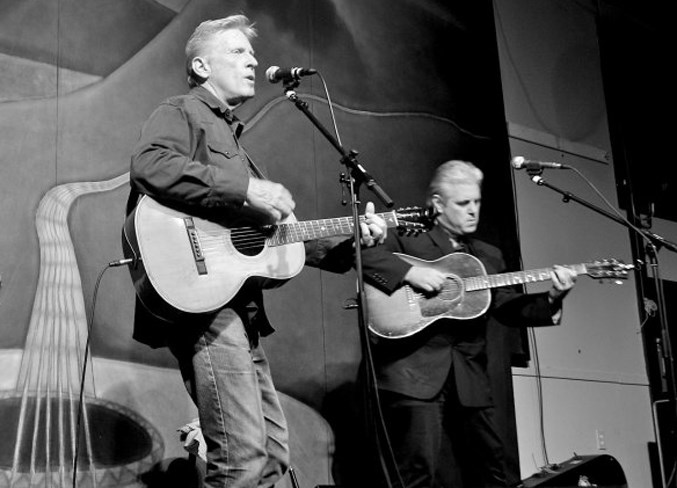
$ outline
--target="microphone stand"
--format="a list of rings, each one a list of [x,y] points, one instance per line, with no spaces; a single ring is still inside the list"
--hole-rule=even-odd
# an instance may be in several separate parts
[[[358,152],[354,150],[346,151],[340,143],[324,126],[309,109],[307,102],[301,100],[295,90],[299,84],[298,78],[283,82],[285,95],[315,126],[340,154],[340,161],[349,171],[349,177],[341,177],[341,181],[348,187],[352,209],[353,235],[355,246],[355,266],[357,277],[357,294],[356,305],[348,307],[358,309],[358,322],[363,360],[365,384],[364,400],[365,404],[367,428],[369,433],[373,435],[382,469],[388,486],[392,486],[389,474],[380,445],[380,438],[377,430],[373,424],[374,415],[378,413],[377,387],[375,377],[373,373],[373,364],[369,340],[368,327],[369,319],[367,303],[364,299],[364,287],[359,218],[359,185],[363,183],[374,193],[385,206],[389,208],[395,205],[393,201],[375,180],[357,160]],[[372,401],[372,392],[375,396],[376,406]],[[383,431],[387,440],[387,432]]]
[[[656,338],[656,344],[658,352],[658,367],[662,382],[662,392],[667,395],[667,399],[672,403],[673,417],[672,421],[673,427],[677,421],[677,391],[675,380],[674,360],[668,326],[663,285],[660,275],[658,259],[658,252],[661,246],[677,254],[677,245],[657,234],[645,229],[640,229],[632,225],[624,219],[576,196],[569,191],[565,191],[549,183],[541,175],[544,169],[526,169],[533,182],[540,186],[544,186],[562,195],[564,204],[572,200],[624,226],[643,239],[646,245],[645,252],[649,260],[648,266],[651,270],[656,297],[657,308],[660,330],[660,337]]]

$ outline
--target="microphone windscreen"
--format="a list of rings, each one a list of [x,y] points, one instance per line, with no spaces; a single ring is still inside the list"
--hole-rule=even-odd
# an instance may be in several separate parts
[[[268,80],[272,82],[276,81],[276,75],[279,70],[279,66],[271,66],[266,70],[265,75]]]
[[[515,169],[521,169],[524,165],[526,161],[524,157],[520,156],[517,156],[512,158],[511,162],[511,166]]]

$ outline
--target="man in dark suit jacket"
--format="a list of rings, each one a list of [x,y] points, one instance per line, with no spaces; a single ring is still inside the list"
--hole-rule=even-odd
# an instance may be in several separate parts
[[[475,479],[466,486],[507,486],[503,446],[496,428],[488,375],[485,337],[488,314],[507,325],[524,326],[554,325],[560,320],[562,300],[574,284],[576,272],[556,265],[551,274],[552,287],[548,292],[528,295],[511,288],[496,288],[492,295],[490,308],[486,313],[469,320],[441,319],[407,338],[376,340],[373,351],[377,379],[390,439],[405,487],[463,487],[464,468],[459,461],[471,453],[483,479]],[[392,236],[384,245],[363,251],[363,267],[366,281],[388,294],[406,284],[421,292],[433,295],[440,291],[448,280],[447,273],[435,267],[412,265],[392,253],[397,252],[432,262],[453,252],[463,252],[479,258],[489,275],[504,272],[505,266],[501,251],[488,243],[469,237],[478,227],[483,173],[473,164],[461,161],[449,161],[438,168],[429,188],[428,200],[438,214],[432,231],[418,236]]]

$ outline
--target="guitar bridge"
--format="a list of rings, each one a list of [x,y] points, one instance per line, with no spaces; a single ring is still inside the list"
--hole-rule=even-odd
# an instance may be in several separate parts
[[[196,266],[197,271],[199,275],[203,275],[207,274],[207,271],[205,259],[200,243],[198,233],[192,217],[185,217],[183,220],[185,225],[191,248]]]

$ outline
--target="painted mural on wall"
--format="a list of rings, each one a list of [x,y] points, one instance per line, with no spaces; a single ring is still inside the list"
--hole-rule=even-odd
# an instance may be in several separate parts
[[[134,291],[125,269],[111,269],[97,282],[107,263],[122,258],[120,236],[128,185],[129,154],[144,120],[163,98],[186,91],[182,47],[199,21],[244,12],[255,21],[260,33],[255,45],[259,62],[256,97],[237,112],[248,125],[243,140],[254,160],[295,195],[299,220],[345,216],[338,155],[284,96],[280,86],[266,83],[262,74],[268,66],[311,66],[320,70],[332,95],[343,143],[359,151],[360,159],[399,206],[420,205],[432,168],[450,157],[475,157],[481,165],[500,150],[504,126],[477,109],[477,100],[489,107],[501,97],[492,91],[495,73],[471,50],[482,44],[475,35],[479,15],[442,6],[436,1],[378,0],[367,2],[300,0],[279,1],[169,0],[144,2],[133,0],[9,0],[0,7],[0,228],[0,433],[5,441],[0,451],[0,486],[70,486],[76,446],[78,450],[78,486],[151,486],[153,478],[146,475],[186,456],[175,431],[195,415],[170,353],[136,344],[131,337]],[[354,296],[354,276],[330,276],[308,269],[290,283],[267,294],[268,310],[277,331],[266,346],[292,427],[292,458],[304,487],[349,478],[326,461],[355,439],[349,436],[332,440],[327,421],[336,432],[351,433],[355,405],[351,390],[360,360],[360,342],[354,312],[343,309],[344,300]],[[327,97],[318,78],[307,78],[298,91],[317,116],[329,126]],[[83,384],[84,405],[79,443],[75,443],[82,372],[90,315],[92,359]],[[375,198],[362,189],[363,200]]]
[[[82,468],[75,475],[79,487],[115,487],[136,484],[139,476],[151,470],[163,457],[164,443],[158,432],[149,422],[127,407],[108,400],[97,398],[93,374],[84,365],[88,333],[88,323],[75,251],[68,227],[69,210],[75,199],[83,194],[109,190],[127,182],[129,178],[123,177],[103,183],[73,183],[59,186],[47,192],[40,202],[36,214],[35,223],[40,249],[40,266],[37,288],[15,389],[0,392],[0,415],[3,437],[6,441],[0,451],[0,486],[72,486],[74,458]]]

